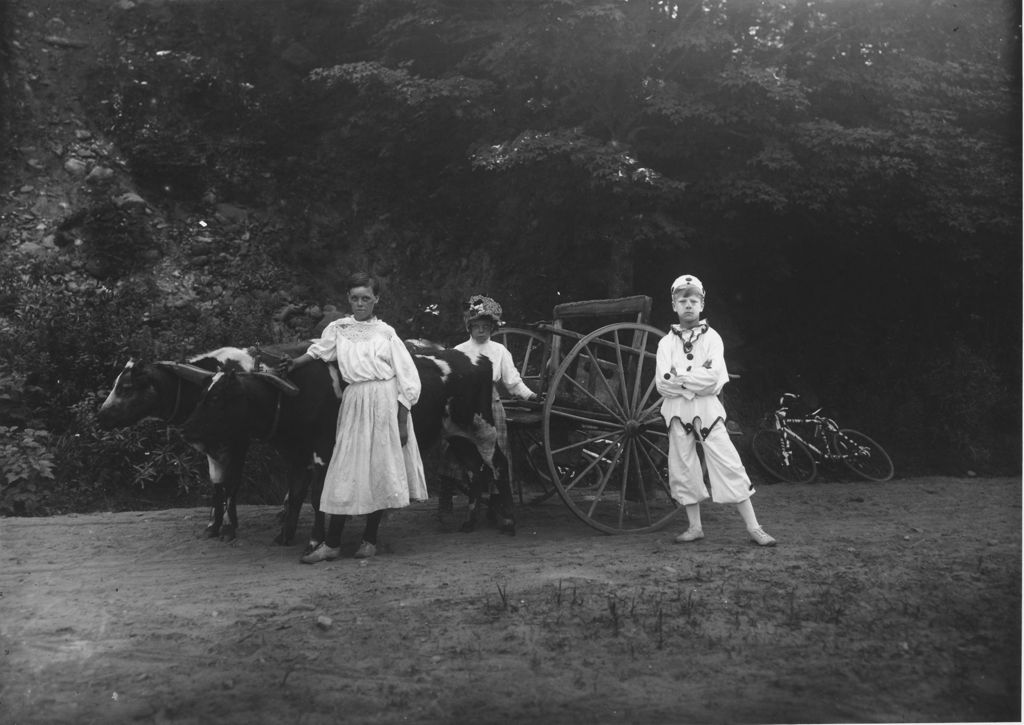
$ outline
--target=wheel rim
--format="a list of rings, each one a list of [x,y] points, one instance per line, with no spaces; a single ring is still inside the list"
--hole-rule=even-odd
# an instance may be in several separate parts
[[[544,411],[544,439],[550,477],[564,501],[579,519],[606,533],[642,533],[659,529],[678,513],[679,507],[671,497],[667,473],[668,439],[654,382],[657,343],[664,333],[646,324],[622,323],[603,327],[583,337],[567,355],[552,378]]]
[[[533,331],[519,328],[505,328],[494,333],[492,338],[507,348],[522,379],[537,394],[545,392],[549,375],[550,345],[545,337]]]
[[[814,479],[816,472],[816,464],[810,453],[801,443],[777,430],[762,429],[756,432],[751,443],[753,454],[763,469],[780,480],[792,483],[807,483]]]
[[[843,460],[847,467],[859,475],[869,480],[881,482],[890,480],[894,474],[894,467],[891,459],[883,448],[876,442],[867,436],[857,431],[850,429],[843,429],[837,433],[834,441],[836,449],[843,455]]]

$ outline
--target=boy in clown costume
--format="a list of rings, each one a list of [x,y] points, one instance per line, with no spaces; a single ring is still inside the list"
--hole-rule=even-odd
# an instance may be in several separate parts
[[[700,317],[704,309],[705,289],[700,280],[692,275],[681,275],[671,285],[672,308],[680,320],[658,344],[656,368],[656,386],[663,398],[661,412],[668,426],[669,448],[669,483],[673,498],[685,508],[689,528],[674,539],[678,543],[690,543],[704,538],[699,503],[708,498],[692,423],[698,416],[707,430],[703,443],[712,501],[735,504],[752,540],[760,546],[773,546],[777,543],[758,523],[750,498],[754,492],[749,478],[725,427],[726,412],[718,396],[729,379],[721,336]]]

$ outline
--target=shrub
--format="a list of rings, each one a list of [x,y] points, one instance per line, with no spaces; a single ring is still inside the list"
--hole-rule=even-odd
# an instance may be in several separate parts
[[[56,478],[52,499],[54,507],[75,510],[134,508],[149,501],[165,502],[172,499],[190,505],[197,503],[205,472],[205,459],[185,442],[178,430],[155,420],[146,420],[126,428],[104,431],[94,425],[93,416],[101,401],[94,392],[69,408],[71,422],[66,432],[59,438],[56,448]]]
[[[48,446],[49,434],[45,431],[13,426],[0,426],[0,504],[0,515],[32,515],[44,512],[44,504],[47,492],[44,482],[54,478],[54,457]]]

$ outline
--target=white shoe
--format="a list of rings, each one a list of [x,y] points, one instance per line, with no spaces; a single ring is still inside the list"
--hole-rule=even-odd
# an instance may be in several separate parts
[[[337,559],[340,554],[340,547],[330,547],[323,543],[318,546],[307,554],[303,555],[300,559],[301,563],[313,564],[321,561]]]
[[[686,543],[695,541],[704,538],[704,534],[702,528],[690,528],[674,538],[675,543]]]
[[[748,529],[751,539],[760,546],[775,546],[777,542],[774,538],[765,532],[762,528],[759,527],[755,529]]]

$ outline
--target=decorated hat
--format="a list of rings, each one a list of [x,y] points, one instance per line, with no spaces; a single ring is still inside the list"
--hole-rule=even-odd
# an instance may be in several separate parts
[[[673,295],[679,290],[689,288],[693,288],[697,290],[702,297],[706,296],[703,284],[696,276],[690,275],[683,275],[676,278],[672,284],[671,291]]]
[[[499,303],[489,297],[478,295],[471,296],[465,306],[464,317],[467,328],[472,322],[480,320],[489,320],[496,325],[501,325],[502,308]]]

